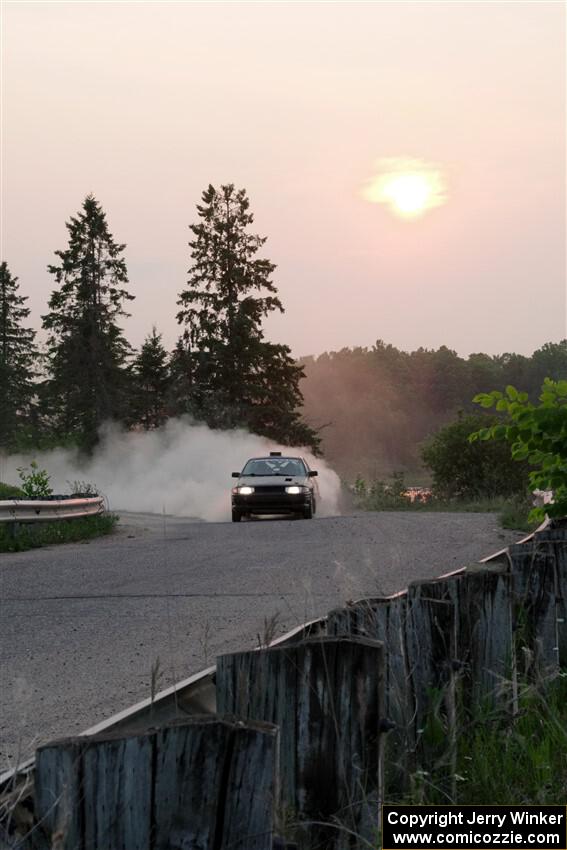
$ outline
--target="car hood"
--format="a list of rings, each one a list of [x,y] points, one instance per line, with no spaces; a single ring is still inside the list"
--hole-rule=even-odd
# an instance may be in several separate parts
[[[238,480],[238,486],[287,486],[294,485],[307,486],[310,479],[306,476],[288,476],[278,475],[276,476],[241,476]]]

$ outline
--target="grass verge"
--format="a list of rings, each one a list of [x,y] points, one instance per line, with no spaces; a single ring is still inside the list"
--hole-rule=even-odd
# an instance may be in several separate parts
[[[515,719],[504,713],[498,714],[484,713],[474,720],[457,741],[456,769],[453,778],[454,796],[449,799],[446,790],[450,758],[428,771],[422,771],[414,777],[414,789],[403,803],[430,805],[440,804],[511,805],[563,805],[567,794],[567,671],[543,689],[532,685],[521,686],[519,693],[519,711]]]
[[[360,487],[354,494],[356,508],[368,511],[407,511],[496,513],[503,528],[528,532],[533,531],[539,523],[530,522],[528,516],[533,507],[529,498],[519,495],[515,497],[506,497],[500,496],[475,499],[445,499],[432,494],[423,501],[417,499],[413,501],[405,494],[406,486],[401,476],[393,476],[391,482],[375,482],[364,488]]]
[[[6,500],[18,498],[25,498],[25,494],[19,487],[5,483],[0,481],[0,500]]]
[[[67,520],[26,525],[22,524],[14,530],[5,526],[0,526],[0,552],[17,552],[52,544],[82,541],[110,534],[113,530],[118,520],[118,515],[110,513],[105,513],[99,515]]]

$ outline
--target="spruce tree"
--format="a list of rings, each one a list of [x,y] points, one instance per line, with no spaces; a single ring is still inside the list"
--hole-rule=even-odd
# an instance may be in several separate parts
[[[170,381],[168,391],[168,400],[167,409],[170,416],[180,416],[192,413],[193,374],[194,362],[189,346],[186,332],[179,337],[179,338],[169,360],[169,367]]]
[[[30,424],[35,390],[34,385],[35,370],[37,362],[37,352],[34,344],[35,332],[21,324],[29,317],[30,309],[24,305],[28,298],[19,294],[18,278],[11,275],[6,261],[0,264],[0,448],[7,449],[14,448],[22,426]]]
[[[147,336],[133,364],[132,423],[141,425],[146,430],[154,429],[164,424],[167,418],[167,403],[170,380],[168,361],[168,355],[162,343],[162,337],[153,326],[151,335]]]
[[[212,427],[225,428],[245,427],[257,434],[288,444],[303,444],[316,449],[319,442],[316,432],[301,421],[299,410],[303,402],[299,383],[304,374],[302,368],[295,363],[287,346],[268,343],[264,338],[261,321],[274,310],[284,311],[271,278],[276,266],[268,259],[257,256],[267,239],[248,232],[253,220],[246,191],[228,183],[217,190],[211,184],[202,194],[202,204],[197,206],[199,221],[191,226],[194,237],[190,243],[192,260],[187,287],[180,295],[178,321],[185,326],[185,336],[193,364],[193,384],[191,394],[191,412]]]
[[[49,368],[48,397],[54,430],[59,437],[73,438],[82,449],[90,452],[96,443],[100,426],[107,420],[124,420],[127,415],[128,371],[127,360],[131,350],[116,320],[127,315],[123,308],[123,303],[134,298],[124,288],[128,281],[126,264],[122,254],[126,246],[115,242],[108,228],[105,214],[95,198],[90,194],[85,200],[79,213],[68,222],[69,242],[66,250],[56,251],[59,263],[47,267],[60,287],[53,292],[49,301],[50,312],[43,318],[43,326],[48,332]]]

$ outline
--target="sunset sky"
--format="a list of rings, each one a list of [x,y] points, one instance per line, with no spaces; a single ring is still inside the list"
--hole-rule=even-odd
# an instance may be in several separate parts
[[[248,189],[257,232],[268,237],[264,254],[279,266],[274,277],[287,313],[267,320],[267,336],[290,345],[296,356],[372,343],[379,338],[405,349],[446,345],[464,355],[476,351],[529,353],[545,342],[567,337],[565,258],[565,11],[563,2],[335,3],[102,3],[4,2],[3,7],[2,112],[2,255],[30,298],[33,324],[38,327],[54,282],[45,267],[67,243],[65,223],[91,191],[102,204],[115,239],[126,243],[133,317],[125,323],[128,339],[138,346],[155,322],[170,347],[177,337],[176,300],[190,263],[188,225],[195,220],[195,206],[204,187],[229,182]]]

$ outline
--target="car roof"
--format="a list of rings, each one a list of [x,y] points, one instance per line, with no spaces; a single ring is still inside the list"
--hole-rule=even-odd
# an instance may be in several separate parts
[[[298,460],[306,463],[302,457],[298,456],[293,456],[269,455],[267,456],[261,456],[249,458],[246,462],[247,463],[254,460],[272,461],[293,460]]]

